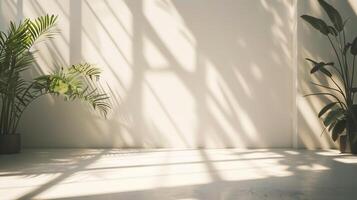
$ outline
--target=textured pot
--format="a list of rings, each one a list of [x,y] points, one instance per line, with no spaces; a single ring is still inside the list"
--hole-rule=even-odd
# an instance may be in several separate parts
[[[347,153],[349,152],[347,148],[347,140],[348,142],[347,137],[347,135],[341,135],[339,138],[339,148],[341,153]]]
[[[19,153],[21,150],[21,139],[20,134],[11,134],[7,135],[0,135],[0,154],[10,154]]]
[[[351,153],[356,155],[357,153],[357,132],[356,125],[353,125],[353,128],[349,127],[347,130],[348,132],[350,145]]]
[[[346,129],[350,146],[351,152],[351,153],[356,155],[357,153],[357,123],[353,118],[351,115],[347,120],[347,124]],[[352,108],[352,112],[356,120],[357,118],[357,105],[353,105]]]

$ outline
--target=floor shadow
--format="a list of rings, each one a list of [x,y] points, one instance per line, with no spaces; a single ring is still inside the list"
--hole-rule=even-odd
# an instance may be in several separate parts
[[[30,162],[37,174],[43,176],[50,167],[54,170],[48,173],[61,174],[18,199],[34,199],[45,197],[48,190],[52,189],[56,190],[63,186],[73,184],[73,191],[80,190],[84,195],[71,195],[66,191],[70,197],[56,198],[45,198],[62,200],[71,199],[77,200],[82,199],[124,199],[128,200],[153,199],[192,199],[203,200],[256,199],[287,200],[328,199],[350,199],[357,195],[357,191],[354,189],[357,182],[357,175],[355,171],[357,166],[356,157],[340,154],[335,151],[314,151],[287,149],[267,149],[251,150],[233,149],[199,150],[121,150],[110,149],[104,150],[32,150],[18,156],[0,156],[0,161],[5,164],[0,171],[1,179],[8,178],[12,176],[23,176],[29,179],[36,177],[31,176],[31,171],[26,172]],[[115,185],[125,183],[130,184],[135,183],[140,184],[141,180],[151,179],[159,181],[171,176],[192,178],[203,173],[207,174],[210,179],[207,183],[170,185],[150,186],[151,189],[135,189],[136,185],[126,191],[119,187],[120,192],[101,192],[100,187],[93,188],[89,191],[85,189],[86,184],[92,184],[111,183],[110,188],[115,188]],[[98,176],[95,180],[65,180],[82,173],[89,177]],[[67,159],[78,158],[70,167],[58,161]],[[131,173],[119,178],[115,176],[128,170],[135,170],[136,174]],[[206,169],[194,170],[189,168],[198,164]],[[161,170],[156,174],[150,174],[154,166]],[[113,176],[102,176],[105,170]],[[178,169],[175,173],[172,169]],[[59,192],[56,196],[62,196]],[[98,165],[99,159],[102,164]],[[132,163],[133,159],[138,161]],[[108,166],[103,166],[106,162]],[[4,190],[4,185],[0,189]],[[14,189],[10,187],[6,189]]]

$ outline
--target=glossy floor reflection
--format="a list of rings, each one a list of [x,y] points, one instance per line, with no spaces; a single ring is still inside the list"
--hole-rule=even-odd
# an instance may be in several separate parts
[[[166,149],[154,150],[140,150],[132,149],[128,150],[110,149],[29,149],[18,155],[0,155],[0,196],[2,200],[13,199],[52,199],[63,200],[72,199],[77,200],[81,199],[106,200],[115,199],[136,200],[147,199],[164,200],[168,199],[191,200],[250,199],[324,199],[352,199],[357,197],[357,158],[349,155],[343,155],[334,150],[328,151],[324,150],[316,151],[285,149],[265,149],[251,150],[229,149],[195,150]]]

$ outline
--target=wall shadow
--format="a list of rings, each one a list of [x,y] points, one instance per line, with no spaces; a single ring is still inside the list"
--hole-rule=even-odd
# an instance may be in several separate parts
[[[35,17],[48,12],[60,15],[59,27],[62,31],[57,38],[47,43],[38,45],[38,68],[31,72],[31,77],[53,69],[58,65],[66,65],[87,60],[103,68],[103,84],[113,97],[113,109],[110,119],[106,121],[95,116],[84,106],[77,102],[73,104],[63,103],[61,99],[49,97],[44,98],[35,103],[25,114],[20,131],[24,133],[24,145],[30,147],[221,147],[292,147],[294,128],[294,85],[293,46],[295,14],[314,12],[321,13],[312,2],[300,2],[297,9],[291,1],[236,1],[228,0],[224,3],[215,0],[190,2],[173,0],[160,2],[103,0],[99,1],[76,0],[72,1],[26,1],[6,0],[1,2],[3,22],[20,16]],[[311,89],[306,78],[307,72],[303,58],[307,56],[318,56],[310,52],[325,46],[321,39],[312,36],[310,31],[299,22],[298,73],[299,88],[298,93],[298,132],[300,148],[304,146],[310,148],[329,147],[333,144],[326,134],[322,139],[319,135],[321,127],[314,114],[321,103],[314,100],[301,100],[301,94]],[[353,13],[350,4],[332,2],[348,13]]]

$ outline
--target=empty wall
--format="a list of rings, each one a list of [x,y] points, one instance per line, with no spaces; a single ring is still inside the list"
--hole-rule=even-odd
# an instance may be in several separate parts
[[[296,16],[308,12],[322,14],[315,1],[271,0],[197,0],[191,1],[177,0],[1,0],[0,26],[5,27],[9,20],[17,20],[27,17],[35,17],[47,13],[59,15],[59,34],[52,40],[40,43],[36,47],[39,51],[37,55],[38,64],[27,76],[35,76],[42,73],[47,73],[59,66],[63,66],[85,61],[98,65],[104,71],[101,83],[111,95],[113,110],[106,121],[79,102],[68,103],[57,97],[47,96],[34,103],[27,111],[22,120],[20,131],[23,135],[24,145],[28,147],[206,147],[214,148],[225,147],[290,147],[294,146],[314,148],[332,146],[328,137],[319,137],[321,126],[315,116],[320,104],[314,100],[301,99],[310,77],[304,67],[309,67],[301,60],[307,55],[316,56],[321,47],[314,44],[324,45],[306,25],[296,21]],[[331,1],[352,14],[351,4],[347,1]]]

